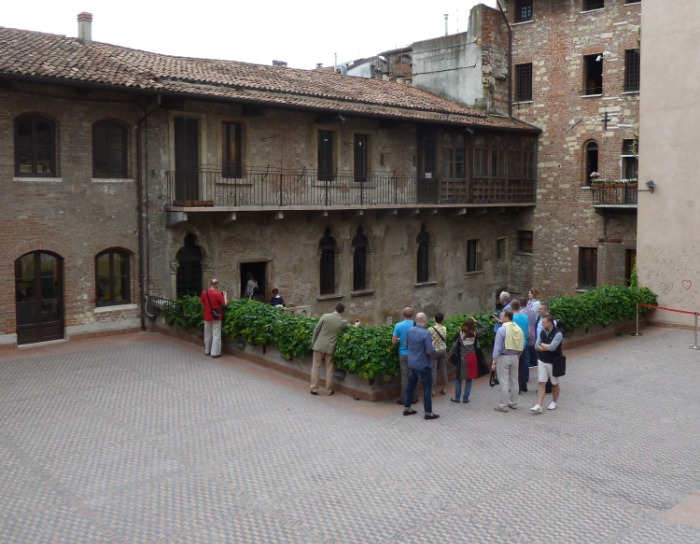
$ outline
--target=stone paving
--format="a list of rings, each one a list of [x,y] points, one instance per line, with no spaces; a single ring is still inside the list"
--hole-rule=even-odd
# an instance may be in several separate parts
[[[484,377],[476,382],[469,405],[450,403],[447,396],[435,398],[436,422],[402,415],[398,404],[358,402],[347,396],[309,396],[307,384],[231,356],[208,359],[197,346],[152,333],[146,333],[2,352],[0,356],[0,541],[4,543],[399,543],[700,543],[700,434],[700,351],[691,350],[692,332],[648,328],[642,337],[620,337],[591,347],[568,351],[568,374],[563,381],[560,409],[533,415],[534,384],[521,398],[520,409],[503,415],[492,410],[498,396]]]

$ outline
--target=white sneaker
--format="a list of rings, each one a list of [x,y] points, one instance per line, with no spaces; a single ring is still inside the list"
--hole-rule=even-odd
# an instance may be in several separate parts
[[[548,405],[547,409],[549,410],[553,410],[557,408],[557,404],[553,401]]]
[[[531,409],[530,410],[536,413],[541,414],[542,412],[542,407],[538,404],[534,405],[536,406],[531,407]]]

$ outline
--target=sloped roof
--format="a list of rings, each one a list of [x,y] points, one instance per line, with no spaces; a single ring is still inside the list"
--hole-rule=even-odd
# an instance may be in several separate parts
[[[517,120],[488,115],[409,85],[342,75],[324,70],[305,70],[232,61],[169,56],[98,42],[85,42],[79,39],[52,34],[0,27],[0,77],[19,77],[68,83],[98,85],[136,91],[185,95],[324,111],[407,120],[489,127],[532,130],[531,126]]]

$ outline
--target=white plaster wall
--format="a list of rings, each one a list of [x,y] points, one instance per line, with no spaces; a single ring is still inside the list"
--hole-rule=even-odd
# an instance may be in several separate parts
[[[700,41],[700,3],[696,0],[676,0],[672,2],[644,1],[642,12],[640,158],[640,188],[638,210],[638,271],[641,284],[650,288],[659,295],[659,305],[694,312],[700,312],[700,170],[700,65],[697,61],[697,46]],[[656,310],[653,320],[692,326],[695,316]],[[653,180],[656,185],[655,193],[642,192],[646,180]]]

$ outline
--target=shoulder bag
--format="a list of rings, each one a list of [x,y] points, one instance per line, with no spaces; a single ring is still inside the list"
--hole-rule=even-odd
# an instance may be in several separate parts
[[[216,309],[212,307],[211,302],[209,298],[208,289],[205,291],[207,298],[211,311],[212,315],[215,320],[219,320],[221,318],[222,314],[220,309]]]

